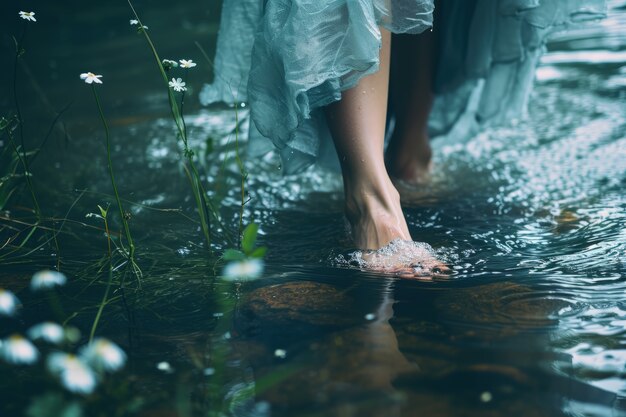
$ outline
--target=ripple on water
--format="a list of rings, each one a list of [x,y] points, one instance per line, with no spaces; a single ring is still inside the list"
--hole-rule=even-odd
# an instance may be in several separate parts
[[[622,304],[605,303],[574,306],[565,308],[558,313],[561,331],[556,333],[557,337],[553,342],[557,349],[571,358],[571,363],[560,364],[565,372],[569,367],[576,376],[606,390],[623,395],[626,394],[626,330],[626,307]]]

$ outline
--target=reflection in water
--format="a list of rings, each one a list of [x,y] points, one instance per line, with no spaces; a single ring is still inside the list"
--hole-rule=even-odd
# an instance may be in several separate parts
[[[101,328],[127,349],[132,362],[125,377],[149,405],[145,415],[208,415],[212,397],[225,395],[232,408],[226,414],[244,416],[474,416],[626,416],[626,304],[626,106],[626,1],[611,1],[612,13],[603,23],[556,35],[541,63],[527,121],[491,129],[462,143],[450,136],[433,141],[436,170],[431,184],[414,192],[405,210],[413,236],[429,243],[455,272],[447,280],[403,281],[347,267],[336,268],[338,258],[351,250],[343,226],[340,175],[316,169],[301,177],[284,177],[274,154],[250,162],[249,198],[243,220],[261,223],[260,240],[270,248],[266,278],[232,290],[209,281],[214,265],[206,259],[193,218],[193,203],[179,165],[180,151],[165,109],[166,98],[155,94],[158,84],[147,75],[154,69],[133,54],[144,50],[135,33],[129,32],[126,7],[103,5],[118,23],[110,26],[107,38],[89,28],[103,9],[95,9],[54,36],[76,36],[85,41],[73,60],[65,59],[62,48],[33,44],[27,59],[43,58],[32,68],[41,85],[50,86],[50,102],[71,97],[79,71],[71,67],[77,61],[106,74],[105,110],[111,121],[115,163],[123,196],[128,200],[145,276],[142,291],[107,306]],[[60,257],[71,281],[94,279],[105,246],[100,233],[85,215],[107,200],[108,183],[96,115],[77,92],[78,102],[67,115],[68,136],[54,137],[33,171],[47,211],[69,219],[60,238]],[[221,203],[225,224],[237,224],[240,198],[238,169],[233,159],[235,119],[233,108],[194,108],[195,88],[206,79],[189,79],[188,128],[192,143],[208,173],[207,189]],[[201,3],[163,5],[167,17],[149,16],[151,30],[173,35],[161,41],[166,54],[178,55],[180,45],[192,45],[184,52],[199,62],[191,38],[211,36]],[[23,275],[51,264],[52,254],[42,249],[20,265],[2,265],[3,285],[17,292],[24,287]],[[68,310],[78,312],[72,323],[88,329],[92,317],[90,300],[100,300],[100,289],[91,285],[68,303]],[[221,381],[213,363],[215,340],[226,347],[227,371]],[[191,17],[182,30],[171,22],[169,12]],[[41,15],[52,15],[57,6],[42,5]],[[248,122],[247,109],[240,109],[243,132]],[[54,25],[42,18],[35,30]],[[24,106],[33,121],[38,108]],[[219,301],[224,297],[237,308],[224,307]],[[111,62],[109,51],[121,51]],[[133,84],[132,92],[119,87]],[[234,324],[227,320],[234,309]]]
[[[580,359],[570,351],[559,354],[545,348],[558,342],[560,335],[559,320],[555,316],[564,305],[562,301],[535,297],[531,288],[508,282],[489,284],[464,289],[421,291],[414,288],[408,291],[397,281],[391,279],[374,284],[353,283],[345,288],[307,281],[300,281],[266,287],[253,291],[242,305],[239,326],[240,333],[235,342],[238,351],[252,353],[249,357],[256,379],[262,379],[269,373],[276,371],[276,362],[269,353],[280,344],[288,353],[279,366],[295,365],[298,371],[260,395],[259,400],[272,405],[272,415],[319,415],[411,416],[426,413],[433,415],[484,415],[497,409],[518,415],[554,415],[593,408],[610,413],[626,412],[620,406],[615,392],[602,386],[595,388],[578,381],[572,370],[579,366]],[[340,322],[333,320],[338,307],[342,310]],[[372,311],[362,317],[362,311]]]

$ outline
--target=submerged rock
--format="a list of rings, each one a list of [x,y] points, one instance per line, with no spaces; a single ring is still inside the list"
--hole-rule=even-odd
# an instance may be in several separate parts
[[[356,309],[354,300],[343,291],[330,285],[306,281],[274,285],[260,288],[252,292],[245,298],[237,315],[237,327],[247,332],[257,328],[267,328],[273,332],[280,331],[283,326],[310,326],[328,329],[339,328],[353,325],[361,321],[361,317]]]

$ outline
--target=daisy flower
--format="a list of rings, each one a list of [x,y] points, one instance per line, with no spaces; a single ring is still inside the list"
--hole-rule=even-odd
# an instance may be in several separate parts
[[[5,361],[9,363],[18,365],[21,364],[31,364],[37,361],[39,357],[39,353],[35,346],[27,339],[20,335],[14,334],[2,342],[0,349],[0,357]]]
[[[84,73],[80,74],[80,78],[86,82],[84,83],[90,84],[94,83],[94,82],[98,84],[102,84],[102,80],[98,79],[102,77],[102,75],[97,75],[91,72],[86,72],[88,73]]]
[[[44,270],[36,273],[33,276],[30,284],[31,290],[35,291],[45,289],[50,289],[56,286],[60,286],[64,285],[67,281],[67,277],[62,273],[56,271],[48,270]]]
[[[262,260],[258,259],[246,259],[246,260],[231,262],[227,264],[223,271],[223,278],[228,281],[247,280],[253,280],[260,277],[263,272],[264,264]]]
[[[47,366],[49,371],[60,379],[61,383],[70,391],[83,394],[89,394],[93,392],[97,383],[96,373],[79,357],[75,355],[59,352],[49,354],[47,361]]]
[[[30,12],[20,11],[19,14],[20,17],[25,20],[36,22],[36,20],[34,16],[35,14],[35,12]]]
[[[171,78],[173,79],[169,82],[169,86],[173,89],[178,92],[185,91],[187,90],[185,81],[184,83],[181,78]]]
[[[56,344],[60,344],[64,339],[65,333],[63,327],[58,324],[51,322],[43,322],[32,327],[28,330],[27,335],[33,340],[38,340],[40,339],[50,343]]]
[[[0,315],[13,316],[20,305],[18,298],[10,291],[0,288]]]
[[[103,369],[107,371],[116,371],[122,368],[126,361],[126,354],[121,348],[114,343],[104,338],[97,338],[80,350],[80,355],[85,361],[93,366],[97,369]]]
[[[195,67],[196,65],[198,65],[191,60],[180,59],[182,60],[179,60],[180,64],[180,67],[183,68],[187,69]]]

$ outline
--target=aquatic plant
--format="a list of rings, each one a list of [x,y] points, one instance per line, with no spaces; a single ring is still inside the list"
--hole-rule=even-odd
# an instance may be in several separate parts
[[[97,107],[99,115],[105,130],[106,151],[109,175],[113,189],[115,198],[127,243],[128,243],[128,250],[124,250],[132,269],[132,270],[138,280],[141,276],[141,271],[135,260],[135,245],[132,237],[128,220],[129,217],[124,209],[118,190],[113,169],[113,164],[111,156],[111,143],[109,127],[103,112],[98,93],[94,84],[102,84],[101,75],[97,75],[91,72],[87,72],[80,75],[86,84],[90,84]]]
[[[256,223],[251,223],[243,230],[241,241],[241,249],[227,249],[221,257],[228,262],[224,268],[222,275],[223,279],[229,281],[238,281],[253,280],[259,278],[263,272],[264,266],[263,258],[265,257],[267,250],[266,246],[256,247],[256,243],[259,227]]]
[[[179,106],[175,96],[172,92],[173,86],[171,86],[166,70],[153,42],[134,7],[131,1],[127,1],[139,28],[138,33],[142,34],[147,43],[156,63],[167,90],[168,96],[168,101],[172,117],[176,126],[179,137],[183,145],[183,155],[185,159],[183,166],[188,178],[196,204],[200,222],[201,228],[207,244],[207,249],[211,252],[211,215],[217,223],[218,221],[223,231],[228,230],[221,223],[220,217],[217,211],[213,205],[202,183],[202,179],[194,161],[195,152],[190,148],[189,143],[186,124],[183,116],[185,80],[179,81],[173,80],[178,92],[183,92]],[[186,61],[186,70],[194,66],[189,64],[190,61]],[[185,79],[187,75],[185,71]]]
[[[32,179],[30,164],[41,148],[47,141],[62,112],[57,114],[39,147],[33,151],[28,151],[25,144],[24,125],[18,91],[18,64],[25,52],[24,43],[28,26],[36,21],[35,12],[20,11],[18,15],[25,21],[23,27],[22,33],[19,39],[14,37],[15,51],[13,63],[13,76],[12,85],[15,113],[0,118],[0,133],[6,136],[10,145],[13,155],[8,155],[6,150],[0,156],[0,160],[6,162],[7,171],[3,172],[0,181],[0,208],[4,208],[19,185],[19,180],[23,179],[30,194],[36,219],[34,223],[28,224],[28,231],[18,244],[12,245],[14,249],[1,255],[0,258],[5,258],[25,247],[37,230],[42,229],[48,238],[43,245],[53,242],[57,255],[60,251],[54,223],[46,227],[41,227],[44,219]],[[0,249],[17,240],[21,233],[19,230],[13,237],[6,241]],[[22,167],[23,175],[18,175],[18,165]],[[60,269],[60,257],[57,257],[57,269]],[[17,138],[13,135],[16,130]]]

